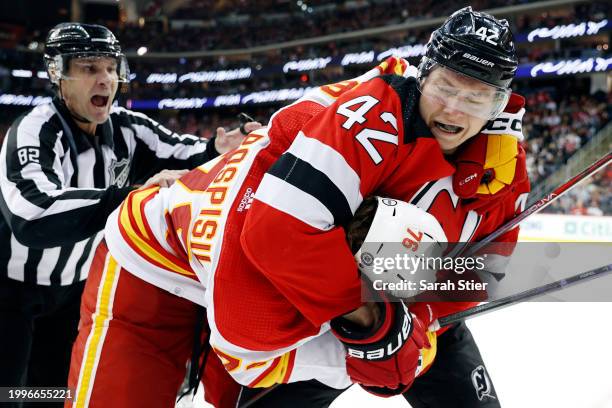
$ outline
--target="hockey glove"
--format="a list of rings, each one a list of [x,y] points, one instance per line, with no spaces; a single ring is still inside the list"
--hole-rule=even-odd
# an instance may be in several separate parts
[[[360,384],[366,390],[378,396],[387,397],[403,393],[410,387],[416,376],[424,369],[422,350],[433,348],[428,338],[426,325],[415,315],[411,314],[403,302],[397,302],[393,303],[386,301],[378,303],[380,310],[380,324],[372,329],[366,329],[342,317],[334,319],[331,323],[332,331],[344,345],[346,350],[346,364],[348,374],[353,381]]]
[[[497,200],[512,191],[514,187],[527,178],[525,163],[525,153],[519,144],[523,137],[521,131],[521,120],[525,111],[524,107],[525,101],[523,97],[517,94],[512,94],[504,112],[487,126],[482,132],[460,147],[457,153],[456,166],[456,172],[453,178],[453,190],[461,199],[477,198],[486,200]]]

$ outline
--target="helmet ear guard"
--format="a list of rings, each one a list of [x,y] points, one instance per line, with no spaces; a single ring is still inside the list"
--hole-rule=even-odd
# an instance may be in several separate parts
[[[62,76],[63,69],[63,63],[61,59],[57,60],[54,58],[50,58],[47,60],[46,58],[45,63],[48,77],[52,84],[57,86]]]

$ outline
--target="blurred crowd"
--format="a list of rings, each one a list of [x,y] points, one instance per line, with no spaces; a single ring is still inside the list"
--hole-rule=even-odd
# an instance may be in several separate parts
[[[595,175],[590,179],[572,189],[564,196],[544,209],[543,212],[547,213],[598,216],[606,215],[608,216],[612,215],[612,165],[608,165],[606,168]]]
[[[363,28],[388,25],[422,16],[442,16],[459,7],[456,1],[435,1],[409,2],[389,0],[351,1],[339,2],[299,0],[285,1],[266,0],[258,3],[238,0],[215,1],[209,0],[193,0],[174,12],[170,20],[157,18],[163,11],[163,4],[152,1],[148,7],[150,17],[142,24],[119,26],[116,22],[110,25],[127,51],[134,51],[143,46],[150,51],[190,51],[246,47],[316,35],[327,26],[343,32]],[[129,96],[134,99],[158,99],[161,94],[177,98],[206,97],[272,89],[314,86],[354,76],[363,71],[364,65],[335,66],[322,70],[283,73],[283,64],[302,59],[332,57],[349,53],[366,51],[383,52],[391,48],[426,43],[430,34],[430,27],[390,34],[280,49],[249,55],[166,59],[162,60],[130,58],[130,70],[137,75],[132,83]],[[595,1],[568,6],[560,11],[525,13],[509,19],[515,33],[524,33],[536,27],[552,27],[559,24],[589,20],[599,21],[607,16],[610,7],[608,2]],[[39,54],[0,49],[0,91],[15,94],[37,94],[48,92],[48,80],[10,78],[10,70],[15,69],[45,70]],[[585,37],[579,41],[563,41],[562,46],[551,44],[517,44],[520,63],[535,63],[565,58],[606,56],[610,54],[597,37]],[[181,74],[192,72],[229,70],[238,68],[252,68],[252,75],[246,79],[216,82],[154,84],[146,83],[150,73]],[[188,18],[193,23],[199,10],[206,10],[210,19],[212,15],[216,25],[210,27],[183,25],[173,26],[174,18]],[[289,24],[273,20],[268,31],[260,35],[255,28],[260,20],[275,15],[303,19]],[[496,0],[482,0],[471,4],[478,9],[494,8],[509,3]],[[22,46],[34,41],[43,42],[46,31],[41,29],[24,37]],[[305,12],[297,5],[298,1],[319,12]],[[216,42],[217,36],[230,43],[225,45]],[[412,57],[409,62],[416,64],[419,57]],[[243,21],[242,16],[249,16],[248,21]],[[282,30],[297,30],[283,34]]]
[[[527,96],[527,111],[523,123],[523,132],[525,136],[525,147],[527,154],[527,164],[531,182],[535,184],[556,170],[584,145],[610,120],[612,95],[600,91],[592,95],[576,93],[564,93],[555,99],[549,91],[540,91]]]
[[[149,16],[134,22],[98,21],[113,30],[127,51],[135,51],[144,46],[151,52],[201,51],[225,49],[240,49],[270,44],[399,24],[419,19],[446,16],[461,6],[469,5],[478,10],[528,3],[528,0],[480,0],[468,2],[423,0],[418,2],[408,2],[401,0],[355,0],[336,2],[325,0],[293,0],[289,1],[269,0],[254,2],[235,0],[231,1],[193,0],[165,15],[162,1],[149,4]],[[508,18],[514,33],[523,33],[539,27],[551,28],[557,25],[574,23],[589,20],[600,21],[609,15],[609,2],[597,0],[577,4],[548,12],[524,13]],[[335,52],[352,52],[352,48],[376,49],[377,39],[368,38],[362,41],[353,39],[348,43],[329,42],[321,45],[292,49],[282,53],[281,59],[285,60],[289,57],[308,58],[310,53],[333,56]],[[390,37],[402,45],[428,41],[429,29],[421,29],[399,34],[385,34],[380,39],[388,45]],[[33,42],[43,43],[48,27],[24,34],[20,44],[27,46]],[[228,65],[228,61],[221,57],[201,62],[200,66],[211,67]]]
[[[302,0],[280,1],[269,0],[256,2],[232,1],[192,0],[168,16],[170,20],[199,20],[199,24],[166,26],[165,36],[159,36],[160,26],[153,24],[149,27],[141,24],[126,25],[120,29],[119,35],[129,49],[135,50],[146,43],[149,50],[160,51],[202,50],[244,48],[289,40],[301,39],[397,24],[413,20],[447,15],[461,6],[469,5],[479,10],[524,3],[528,0],[480,0],[468,2],[426,0],[415,2],[408,2],[401,0],[355,0],[335,2],[327,0]],[[511,23],[516,33],[543,26],[551,27],[558,24],[565,24],[586,19],[605,19],[609,8],[606,2],[595,1],[574,5],[574,12],[569,14],[546,13],[534,15],[521,15]],[[157,18],[163,15],[163,4],[153,8]]]
[[[244,1],[229,1],[217,2],[209,0],[193,0],[169,16],[173,19],[199,20],[198,25],[176,25],[168,29],[164,36],[159,36],[154,25],[142,32],[138,24],[124,26],[120,32],[120,37],[130,49],[136,49],[143,45],[144,38],[149,49],[157,51],[205,50],[243,48],[285,41],[322,36],[402,23],[416,19],[428,18],[446,15],[458,8],[457,1],[438,1],[428,0],[416,2],[408,2],[400,0],[357,0],[336,2],[307,0],[248,2]],[[471,3],[474,8],[489,8],[527,2],[516,0],[482,0]]]
[[[232,57],[180,58],[172,64],[133,59],[131,63],[132,71],[138,73],[132,93],[133,98],[151,98],[161,90],[171,92],[178,97],[216,96],[221,94],[240,93],[250,90],[260,90],[309,86],[332,82],[353,76],[364,68],[360,66],[337,67],[304,73],[282,74],[282,66],[289,61],[330,57],[373,50],[377,54],[396,47],[424,44],[429,40],[431,28],[425,28],[390,34],[273,50],[262,53]],[[119,31],[119,37],[128,49],[135,50],[144,45],[151,51],[176,51],[184,49],[194,50],[194,44],[209,40],[214,43],[197,46],[195,50],[203,50],[241,48],[298,38],[302,36],[310,37],[330,32],[318,32],[326,27],[342,32],[371,27],[389,25],[409,20],[415,16],[444,16],[458,7],[457,2],[352,1],[339,4],[318,14],[303,16],[301,11],[292,13],[304,20],[281,24],[277,21],[260,35],[256,29],[258,15],[265,15],[264,11],[253,14],[248,22],[235,27],[214,27],[214,32],[219,33],[228,44],[215,43],[216,33],[201,33],[202,28],[185,26],[179,29],[169,29],[167,35],[159,36],[161,22],[153,23],[151,27],[125,27]],[[589,2],[572,6],[562,12],[552,13],[521,14],[509,19],[515,33],[525,33],[537,27],[552,27],[556,25],[589,20],[600,21],[608,15],[609,2]],[[598,38],[584,38],[580,42],[564,41],[562,47],[552,44],[536,45],[518,44],[518,55],[521,63],[533,63],[570,58],[602,56],[610,53],[602,47]],[[152,85],[142,86],[151,73],[175,73],[179,75],[189,72],[226,70],[249,67],[253,69],[252,78],[241,81]],[[252,5],[242,5],[240,1],[220,2],[220,13],[235,9],[233,21],[240,21],[240,13],[251,12]],[[484,0],[472,5],[476,8],[491,8],[510,3]],[[215,3],[205,0],[193,1],[204,8],[203,3]],[[409,62],[417,64],[419,57],[412,57]],[[279,6],[274,0],[262,3]],[[281,2],[287,7],[295,2]],[[297,32],[275,32],[280,30],[293,30]],[[223,35],[226,30],[232,32],[230,36]],[[317,4],[328,4],[318,0]]]

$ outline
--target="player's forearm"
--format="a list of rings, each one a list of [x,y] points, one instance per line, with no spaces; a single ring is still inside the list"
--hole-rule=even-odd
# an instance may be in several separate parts
[[[355,310],[347,314],[342,317],[365,328],[375,327],[380,324],[380,309],[374,302],[368,302],[363,304]]]

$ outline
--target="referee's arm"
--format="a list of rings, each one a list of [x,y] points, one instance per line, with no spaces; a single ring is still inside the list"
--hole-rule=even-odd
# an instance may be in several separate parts
[[[133,159],[132,168],[135,183],[142,182],[163,169],[191,169],[213,159],[220,154],[215,147],[215,137],[211,138],[208,142],[196,136],[188,134],[179,134],[172,131],[142,113],[132,111],[122,108],[115,108],[122,125],[127,125],[134,131],[134,139],[136,146]]]
[[[30,126],[21,119],[15,122],[8,132],[0,152],[0,209],[17,240],[26,246],[34,248],[50,248],[74,243],[90,237],[104,228],[107,217],[123,200],[134,187],[119,188],[114,185],[105,189],[68,187],[70,180],[64,180],[61,157],[63,150],[60,139],[62,133],[50,126]]]

